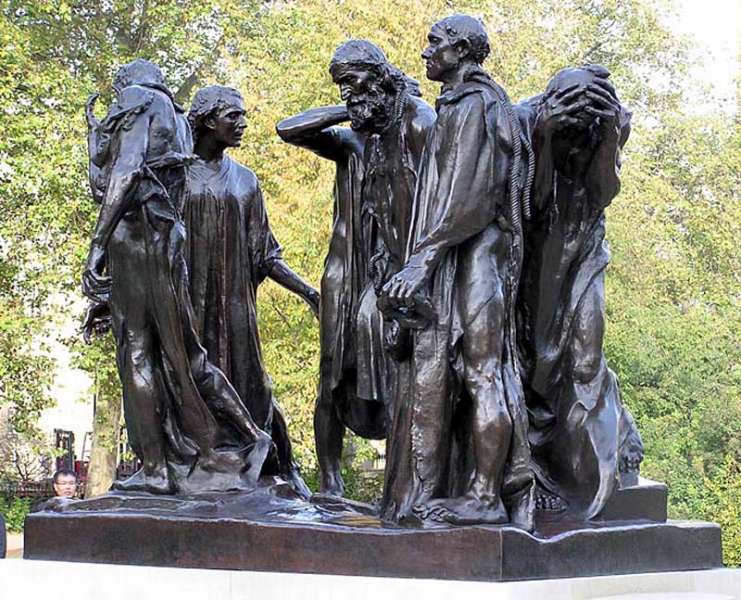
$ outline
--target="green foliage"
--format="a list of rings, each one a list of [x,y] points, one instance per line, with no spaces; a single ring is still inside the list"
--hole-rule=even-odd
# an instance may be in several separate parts
[[[624,399],[636,416],[646,447],[645,475],[669,484],[671,516],[713,519],[723,525],[726,562],[739,565],[741,538],[738,525],[741,409],[739,387],[739,225],[741,218],[738,197],[741,150],[738,120],[721,112],[688,115],[682,103],[694,81],[688,78],[687,41],[676,37],[663,25],[671,5],[663,0],[456,1],[432,0],[307,0],[288,2],[113,0],[109,2],[85,2],[0,0],[0,236],[0,402],[20,405],[18,428],[30,428],[46,404],[51,361],[41,350],[47,323],[78,310],[65,301],[76,289],[96,211],[87,194],[83,101],[97,89],[107,94],[114,67],[139,55],[158,62],[184,102],[200,84],[213,81],[239,87],[250,110],[247,135],[234,156],[255,170],[263,184],[273,229],[294,269],[318,286],[332,220],[332,164],[281,142],[273,132],[276,121],[310,107],[340,101],[326,68],[333,49],[351,36],[377,41],[394,63],[421,82],[426,100],[434,101],[436,86],[424,80],[420,54],[430,23],[454,10],[481,15],[491,35],[492,54],[486,66],[516,100],[540,92],[556,69],[592,60],[607,65],[624,102],[634,111],[634,131],[628,143],[622,175],[623,191],[608,211],[608,236],[614,256],[607,280],[607,358],[621,380]],[[304,303],[269,281],[259,292],[260,334],[278,400],[284,408],[297,457],[310,481],[315,467],[312,420],[318,368],[318,327]],[[73,345],[80,365],[96,375],[100,394],[119,396],[109,340],[105,345]],[[357,474],[364,450],[359,441],[355,458],[345,468],[349,491],[370,500],[378,490]]]
[[[623,173],[623,190],[608,213],[608,234],[614,256],[607,283],[608,330],[605,344],[611,366],[620,376],[623,395],[636,416],[646,447],[644,475],[668,483],[670,492],[670,515],[676,518],[703,518],[731,524],[729,509],[721,495],[731,500],[741,486],[738,465],[741,460],[741,401],[739,332],[741,328],[741,313],[738,308],[740,262],[736,245],[741,231],[741,210],[737,196],[741,159],[741,129],[730,117],[664,114],[662,126],[638,129],[636,143],[630,140]],[[741,541],[737,526],[727,525],[723,531],[726,564],[738,564]]]
[[[79,140],[77,94],[76,85],[69,73],[56,65],[37,63],[27,33],[1,18],[0,23],[0,187],[0,203],[4,217],[0,221],[0,405],[15,404],[14,424],[18,431],[31,431],[43,408],[49,405],[47,392],[53,370],[44,338],[45,328],[55,315],[54,298],[65,286],[67,256],[79,253],[82,240],[76,233],[85,221],[75,203],[67,201],[85,187],[85,180],[79,167],[85,151]]]
[[[738,542],[741,538],[741,463],[729,455],[717,470],[713,478],[704,477],[700,491],[701,499],[699,512],[694,515],[682,515],[689,519],[696,515],[717,523],[721,526],[723,537],[723,543],[724,561],[727,566],[741,566],[741,546]]]
[[[23,531],[24,522],[25,518],[31,509],[32,500],[23,498],[5,498],[0,495],[0,514],[5,520],[7,531],[11,533],[18,533]]]

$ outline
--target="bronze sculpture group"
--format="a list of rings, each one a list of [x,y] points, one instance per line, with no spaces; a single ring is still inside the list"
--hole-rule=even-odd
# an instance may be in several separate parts
[[[267,276],[303,298],[319,318],[321,354],[315,428],[321,494],[342,497],[341,457],[345,428],[365,437],[387,440],[387,460],[380,514],[386,522],[410,526],[510,523],[530,531],[536,512],[589,519],[598,515],[618,486],[635,482],[642,457],[642,442],[603,355],[605,242],[604,209],[619,191],[620,155],[630,130],[630,113],[619,102],[606,69],[597,65],[565,69],[552,78],[543,94],[516,104],[482,67],[490,46],[482,23],[458,14],[433,25],[423,54],[428,78],[442,85],[434,109],[421,98],[418,84],[390,63],[377,45],[354,39],[336,49],[329,70],[345,104],[311,109],[281,121],[276,129],[282,140],[308,149],[336,164],[334,220],[320,296],[285,264],[270,228],[256,175],[224,154],[226,148],[240,146],[246,112],[239,91],[215,85],[198,91],[188,113],[176,104],[157,66],[140,59],[122,67],[114,83],[116,99],[102,123],[88,110],[91,189],[101,207],[82,284],[91,303],[85,325],[86,335],[112,325],[129,439],[143,466],[131,479],[115,484],[120,490],[180,495],[253,489],[262,474],[283,478],[301,497],[310,495],[293,460],[287,429],[262,361],[255,309],[257,288]]]

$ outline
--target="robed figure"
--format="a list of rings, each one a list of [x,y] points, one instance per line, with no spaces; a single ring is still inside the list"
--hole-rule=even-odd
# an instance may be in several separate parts
[[[336,164],[332,232],[321,284],[320,343],[320,380],[314,420],[321,493],[342,495],[345,487],[340,473],[343,438],[346,427],[364,438],[384,439],[395,400],[404,396],[398,389],[399,369],[404,367],[390,359],[403,343],[401,333],[393,319],[385,319],[377,305],[379,288],[402,266],[410,223],[414,190],[426,133],[434,123],[434,110],[421,99],[418,84],[390,63],[380,48],[365,40],[349,40],[336,50],[329,66],[333,80],[338,86],[345,105],[314,108],[279,122],[277,132],[284,141],[306,148]],[[349,120],[350,127],[337,126]]]
[[[263,474],[280,474],[305,496],[309,493],[293,460],[291,445],[284,416],[273,394],[271,382],[263,361],[257,319],[257,290],[264,280],[269,277],[306,300],[316,315],[319,305],[319,294],[290,269],[283,259],[280,246],[272,232],[259,182],[254,173],[225,154],[225,148],[239,146],[245,127],[245,109],[241,95],[236,89],[211,85],[196,92],[188,117],[192,130],[196,159],[187,167],[187,185],[182,208],[187,234],[185,249],[196,328],[211,361],[225,373],[257,424],[271,435],[277,447],[277,454],[263,466]],[[239,435],[227,421],[222,427],[231,438]]]
[[[258,427],[223,373],[209,360],[196,331],[184,253],[185,231],[179,208],[185,182],[185,166],[192,160],[190,131],[182,109],[174,101],[157,66],[140,59],[121,67],[114,83],[116,99],[103,122],[97,122],[89,110],[91,179],[101,207],[83,279],[83,290],[93,303],[86,322],[87,333],[103,320],[109,309],[117,348],[117,364],[123,390],[123,406],[129,441],[143,468],[129,479],[115,484],[118,489],[166,493],[182,493],[253,488],[272,444],[269,436]],[[229,423],[229,436],[224,433],[223,423]]]
[[[620,482],[635,485],[643,446],[631,415],[621,400],[617,378],[607,365],[602,348],[605,325],[604,278],[610,255],[605,238],[605,209],[620,190],[619,175],[621,152],[630,132],[630,113],[620,104],[608,79],[610,72],[598,65],[561,70],[549,83],[544,94],[518,106],[532,132],[537,161],[532,219],[526,223],[525,259],[519,297],[519,339],[530,422],[530,439],[539,487],[538,504],[543,511],[566,512],[588,518],[597,516]]]
[[[471,17],[456,15],[434,25],[428,37],[430,44],[423,54],[429,78],[444,84],[436,105],[438,122],[428,136],[421,164],[406,264],[383,289],[391,304],[418,312],[420,321],[413,330],[409,397],[399,399],[388,441],[383,517],[395,521],[429,520],[460,524],[513,522],[526,528],[532,527],[532,477],[527,436],[527,422],[515,348],[514,307],[521,262],[521,213],[529,161],[527,142],[505,93],[480,66],[490,50],[483,25]]]

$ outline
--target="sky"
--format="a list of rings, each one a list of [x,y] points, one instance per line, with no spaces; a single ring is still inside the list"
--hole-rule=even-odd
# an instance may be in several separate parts
[[[698,80],[710,86],[715,100],[709,104],[704,96],[692,98],[697,110],[714,110],[719,104],[725,111],[738,112],[735,82],[739,75],[739,60],[741,37],[741,0],[678,0],[676,4],[677,14],[666,23],[678,33],[691,35],[697,45],[693,55],[703,58],[703,64],[694,69],[693,73]],[[44,412],[40,424],[43,430],[51,434],[54,428],[75,430],[77,451],[80,454],[84,434],[92,428],[92,406],[91,381],[84,372],[72,369],[69,365],[69,357],[64,346],[58,345],[54,351],[59,360],[56,381],[52,394],[57,401],[57,406]],[[70,322],[64,334],[68,335],[76,325]]]
[[[671,19],[668,23],[676,32],[692,36],[697,45],[693,55],[703,58],[703,63],[694,69],[693,73],[698,80],[710,85],[725,110],[738,112],[735,80],[739,77],[739,59],[741,39],[741,0],[679,0],[677,4],[678,12],[676,19]],[[702,98],[692,99],[701,103]]]

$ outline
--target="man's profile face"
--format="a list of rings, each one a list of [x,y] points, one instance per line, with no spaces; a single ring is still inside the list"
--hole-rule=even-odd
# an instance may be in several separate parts
[[[342,100],[346,102],[347,108],[351,123],[351,127],[355,130],[372,130],[382,123],[386,123],[386,97],[375,72],[363,66],[342,64],[333,69],[333,80],[339,87]]]
[[[209,118],[207,123],[212,135],[216,141],[228,147],[236,147],[240,146],[246,125],[246,112],[242,100],[235,97],[229,100],[228,104],[217,111]]]
[[[53,484],[54,491],[57,497],[73,498],[76,493],[76,487],[77,481],[75,475],[59,474]]]
[[[446,32],[441,28],[436,25],[432,27],[428,35],[428,46],[423,52],[421,56],[426,63],[426,74],[427,78],[433,81],[445,81],[446,75],[457,68],[460,63],[460,57],[458,52],[451,42]]]

